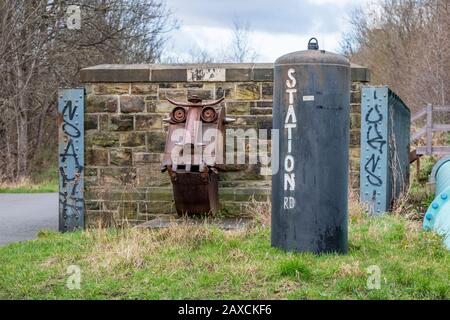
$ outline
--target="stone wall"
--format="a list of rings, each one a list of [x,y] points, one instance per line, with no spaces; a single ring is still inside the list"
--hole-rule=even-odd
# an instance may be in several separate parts
[[[180,101],[186,100],[187,96],[195,94],[206,100],[220,98],[225,94],[225,105],[227,114],[236,118],[236,122],[229,126],[237,128],[271,129],[272,123],[273,64],[217,64],[213,65],[101,65],[81,70],[81,77],[86,87],[85,142],[86,167],[85,172],[85,196],[87,211],[87,223],[119,221],[125,218],[131,222],[145,221],[157,215],[175,213],[169,176],[160,172],[161,161],[166,137],[166,126],[163,122],[173,107],[166,101],[166,95]],[[225,172],[221,172],[219,190],[223,215],[243,215],[249,200],[264,201],[270,198],[270,176],[262,176],[258,164],[231,167]],[[359,183],[360,85],[369,80],[369,71],[364,67],[352,66],[351,128],[350,175],[352,187],[358,188]]]

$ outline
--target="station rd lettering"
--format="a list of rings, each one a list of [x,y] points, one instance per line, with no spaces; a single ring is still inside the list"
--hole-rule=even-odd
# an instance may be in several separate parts
[[[295,167],[295,159],[292,153],[292,149],[293,129],[297,127],[297,121],[294,108],[294,102],[296,98],[297,89],[296,88],[297,83],[294,76],[295,70],[291,68],[288,71],[287,75],[289,79],[286,82],[286,93],[288,97],[288,104],[289,104],[284,127],[287,131],[288,136],[287,139],[287,151],[286,156],[284,160],[284,190],[285,194],[288,192],[295,192],[295,175],[294,171]],[[284,209],[289,210],[294,208],[296,203],[295,198],[291,196],[284,196]]]

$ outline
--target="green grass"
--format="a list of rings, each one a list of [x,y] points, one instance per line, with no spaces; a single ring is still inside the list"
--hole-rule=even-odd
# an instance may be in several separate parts
[[[444,249],[441,238],[432,233],[421,232],[420,223],[397,216],[374,218],[353,215],[350,220],[349,255],[322,255],[286,253],[270,246],[270,228],[257,226],[240,232],[226,232],[210,226],[192,227],[179,227],[154,231],[136,229],[87,231],[64,235],[50,232],[42,232],[37,240],[15,244],[0,248],[0,299],[222,299],[449,299],[450,252]],[[67,268],[71,265],[78,265],[81,269],[81,290],[66,289]],[[381,286],[379,290],[367,289],[368,267],[377,265],[381,271]]]
[[[10,187],[6,187],[0,188],[0,193],[13,193],[17,194],[28,193],[53,193],[58,192],[58,181],[46,181],[48,182],[38,183],[39,184],[32,183],[28,183],[20,185],[21,184]]]
[[[57,168],[52,167],[45,170],[39,172],[32,175],[29,180],[22,181],[17,183],[0,185],[0,193],[53,193],[58,192],[58,173]]]

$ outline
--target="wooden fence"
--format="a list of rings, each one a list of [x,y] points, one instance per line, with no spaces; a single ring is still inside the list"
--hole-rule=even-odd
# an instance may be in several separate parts
[[[450,132],[450,124],[436,123],[433,114],[438,113],[450,112],[450,106],[435,106],[429,103],[426,107],[413,116],[411,118],[411,124],[426,116],[426,125],[418,130],[415,134],[411,135],[411,144],[415,142],[422,137],[425,136],[425,146],[417,146],[414,153],[418,156],[425,155],[443,155],[450,154],[450,146],[433,146],[433,132]]]

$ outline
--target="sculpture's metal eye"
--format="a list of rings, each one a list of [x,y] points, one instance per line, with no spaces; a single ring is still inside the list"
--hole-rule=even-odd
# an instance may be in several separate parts
[[[202,120],[207,123],[211,123],[217,120],[218,115],[216,110],[212,107],[204,107],[202,111],[201,116]]]
[[[186,121],[186,116],[187,118],[186,111],[183,107],[177,107],[175,108],[174,108],[170,116],[172,121],[176,123],[181,123]]]

